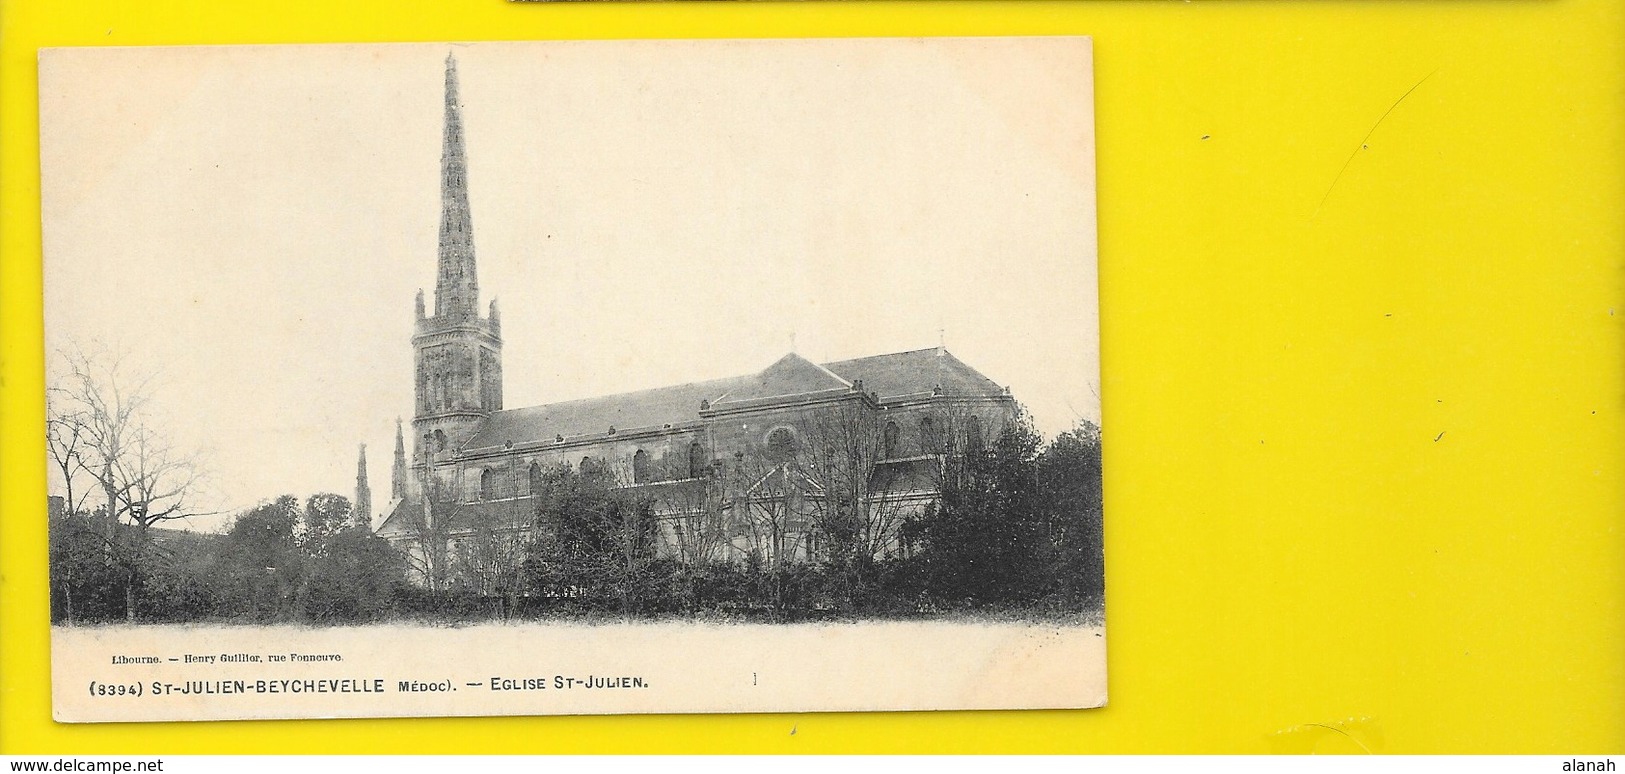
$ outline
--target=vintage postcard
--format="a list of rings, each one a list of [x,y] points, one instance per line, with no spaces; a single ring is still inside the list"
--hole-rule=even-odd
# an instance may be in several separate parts
[[[1091,42],[1086,37],[1034,38],[643,41],[316,46],[48,49],[40,57],[54,711],[65,722],[447,715],[1084,708],[1106,701]]]

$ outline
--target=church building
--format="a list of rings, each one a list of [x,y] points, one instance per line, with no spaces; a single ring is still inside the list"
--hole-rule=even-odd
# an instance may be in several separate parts
[[[379,509],[378,533],[413,558],[417,583],[457,583],[460,570],[453,566],[475,540],[522,540],[548,527],[537,519],[542,488],[551,472],[597,473],[619,490],[654,503],[657,552],[687,561],[816,561],[833,518],[850,525],[864,549],[880,556],[909,550],[899,527],[933,502],[945,458],[990,441],[1018,410],[1011,393],[941,347],[818,363],[791,352],[755,373],[521,408],[505,408],[502,369],[503,334],[497,303],[480,304],[456,61],[446,61],[437,276],[432,305],[418,292],[413,335],[415,402],[409,434],[398,421],[390,497]]]

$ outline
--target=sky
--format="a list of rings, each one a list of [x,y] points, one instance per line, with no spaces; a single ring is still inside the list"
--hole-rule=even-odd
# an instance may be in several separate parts
[[[458,57],[481,300],[501,299],[505,405],[510,408],[758,371],[791,350],[819,362],[939,345],[1012,390],[1047,436],[1099,417],[1093,109],[1089,44],[1079,37],[899,40],[619,41],[413,45],[51,49],[41,53],[41,136],[47,358],[65,347],[113,348],[155,375],[153,413],[174,445],[200,451],[210,475],[203,501],[223,515],[191,520],[192,529],[218,529],[234,511],[281,494],[354,493],[357,445],[365,442],[375,505],[387,497],[395,418],[411,419],[413,296],[421,287],[433,302],[445,55]]]

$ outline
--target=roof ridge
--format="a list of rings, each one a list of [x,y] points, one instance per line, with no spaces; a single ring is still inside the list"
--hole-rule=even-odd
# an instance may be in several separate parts
[[[792,350],[756,373],[739,377],[734,387],[715,399],[714,403],[753,401],[840,390],[850,390],[853,386],[852,382],[821,364],[814,362]],[[787,374],[804,374],[810,371],[817,379],[832,382],[832,386],[795,385],[793,381],[789,391],[782,391],[787,386],[779,385],[781,391],[771,392],[765,390],[769,379],[794,379]],[[744,396],[736,398],[736,393]]]
[[[807,361],[823,372],[832,377],[845,386],[849,387],[853,387],[853,382],[837,374],[823,364]]]
[[[926,352],[934,352],[940,350],[946,354],[947,350],[941,347],[933,346],[909,350],[877,354],[837,360],[824,364],[825,366],[867,360]]]
[[[853,383],[849,380],[836,373],[823,364],[813,361],[793,351],[788,353],[766,369],[757,374],[763,373],[787,359],[793,357],[800,361],[812,366],[819,371],[835,380],[844,386],[851,387]]]

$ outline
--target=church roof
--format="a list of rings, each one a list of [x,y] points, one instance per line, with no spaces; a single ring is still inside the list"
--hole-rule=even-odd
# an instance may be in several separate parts
[[[813,363],[794,353],[790,353],[756,375],[738,378],[736,386],[715,402],[721,405],[761,400],[779,397],[797,396],[833,390],[845,390],[851,387],[851,383],[822,366]]]
[[[499,447],[509,441],[523,443],[555,438],[602,434],[613,427],[623,431],[698,420],[702,401],[722,406],[850,388],[861,379],[863,391],[875,393],[881,398],[930,393],[939,388],[944,395],[964,397],[995,397],[1003,394],[1003,388],[940,347],[847,360],[818,365],[792,352],[755,374],[493,412],[464,447],[470,449]]]
[[[743,382],[746,377],[735,377],[541,405],[492,413],[466,445],[469,449],[502,446],[506,441],[525,442],[553,438],[605,433],[612,427],[622,430],[696,420],[702,401],[714,401]]]
[[[535,509],[533,498],[527,497],[496,501],[457,502],[451,501],[436,502],[434,512],[441,529],[453,533],[471,530],[480,524],[495,529],[507,529],[528,526]],[[374,533],[387,538],[402,535],[411,536],[423,523],[423,502],[420,496],[393,501],[388,515]]]
[[[483,527],[496,530],[528,527],[533,520],[537,504],[535,498],[528,496],[509,500],[460,503],[455,506],[445,526],[448,531],[457,532]]]
[[[420,524],[423,512],[421,499],[415,498],[394,498],[386,506],[381,520],[373,530],[375,534],[385,537],[410,533],[414,524]]]
[[[827,369],[850,381],[862,381],[864,390],[878,394],[882,399],[909,394],[928,393],[939,387],[945,395],[964,397],[991,397],[1003,394],[1003,388],[944,349],[934,348],[860,358],[824,364]]]

